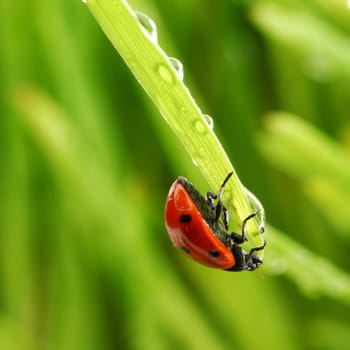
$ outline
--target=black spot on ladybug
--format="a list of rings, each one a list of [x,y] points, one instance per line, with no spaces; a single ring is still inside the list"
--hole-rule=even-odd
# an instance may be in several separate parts
[[[183,246],[179,247],[180,250],[189,255],[191,254],[190,250],[187,248]]]
[[[189,214],[182,214],[180,217],[180,222],[183,223],[187,223],[191,222],[192,218],[193,217]]]
[[[208,252],[209,257],[214,258],[218,257],[220,254],[221,253],[217,250],[212,250]]]

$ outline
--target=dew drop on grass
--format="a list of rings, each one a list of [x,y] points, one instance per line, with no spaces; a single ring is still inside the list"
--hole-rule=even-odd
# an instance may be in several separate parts
[[[183,106],[180,107],[180,112],[183,114],[187,113],[187,109]]]
[[[193,121],[193,125],[196,130],[197,131],[201,134],[206,134],[208,132],[207,128],[203,119],[196,119]]]
[[[263,207],[261,203],[255,195],[247,189],[245,187],[244,190],[246,194],[251,208],[253,212],[258,211],[258,213],[256,216],[257,223],[259,227],[260,233],[264,233],[265,223],[265,212]]]
[[[169,124],[169,121],[166,115],[167,114],[164,114],[161,110],[160,112],[164,120]]]
[[[204,119],[207,123],[210,129],[213,130],[214,126],[214,122],[213,118],[209,115],[205,114],[203,114],[203,117]]]
[[[177,77],[182,81],[184,76],[184,70],[183,65],[177,58],[169,57],[169,61],[173,68],[175,69]]]
[[[157,43],[158,39],[157,30],[155,22],[149,17],[143,13],[141,12],[135,11],[135,15],[141,27],[147,36],[153,43]]]
[[[211,116],[204,114],[202,119],[196,119],[193,121],[193,125],[195,128],[200,134],[204,134],[208,133],[208,129],[207,127],[208,125],[209,129],[213,130],[214,124],[213,118]]]
[[[198,167],[202,167],[206,165],[207,160],[205,156],[205,151],[202,147],[198,147],[200,148],[194,153],[193,153],[192,157],[192,161],[194,165]]]
[[[155,66],[157,71],[160,75],[163,80],[168,83],[173,84],[176,82],[176,78],[174,72],[168,65],[161,63]]]
[[[203,149],[199,149],[198,151],[193,154],[192,159],[193,164],[197,167],[201,167],[205,165],[206,161],[206,158],[202,155],[204,154],[204,150]]]

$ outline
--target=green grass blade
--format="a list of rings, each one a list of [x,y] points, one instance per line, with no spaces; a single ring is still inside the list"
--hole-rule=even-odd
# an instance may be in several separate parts
[[[216,192],[223,180],[233,167],[216,136],[204,118],[190,93],[171,64],[169,59],[156,42],[156,38],[147,34],[138,21],[135,14],[125,1],[99,0],[87,1],[87,5],[110,40],[135,76],[157,107],[164,118],[180,140],[207,181],[211,189]],[[253,211],[240,181],[235,173],[226,188],[228,207],[230,211],[238,214],[237,223],[239,226],[241,221]],[[263,240],[256,222],[250,221],[248,225],[249,239],[252,246],[260,246]],[[147,20],[143,18],[144,26],[152,27]]]
[[[300,287],[302,291],[312,296],[326,296],[346,304],[350,307],[350,276],[330,262],[325,258],[313,253],[284,234],[269,226],[269,232],[271,233],[270,248],[267,255],[268,261],[265,265],[266,271],[273,274],[284,274]]]

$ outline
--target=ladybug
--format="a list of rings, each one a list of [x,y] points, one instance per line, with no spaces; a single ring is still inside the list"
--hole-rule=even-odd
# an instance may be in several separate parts
[[[165,225],[170,238],[175,247],[194,260],[199,263],[212,268],[216,268],[228,271],[240,271],[245,270],[252,271],[259,267],[263,261],[259,258],[255,252],[264,249],[266,242],[261,246],[253,248],[247,253],[239,246],[246,241],[246,225],[247,221],[255,217],[260,211],[254,212],[243,220],[241,233],[228,233],[228,227],[229,223],[227,210],[224,206],[222,200],[225,185],[233,174],[231,171],[222,184],[218,193],[207,192],[205,199],[193,185],[183,177],[178,178],[171,187],[167,198],[165,210]]]

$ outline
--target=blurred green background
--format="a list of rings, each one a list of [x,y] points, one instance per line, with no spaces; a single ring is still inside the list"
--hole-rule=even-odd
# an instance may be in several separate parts
[[[0,109],[0,349],[267,349],[348,349],[350,341],[350,278],[349,274],[350,224],[350,13],[345,0],[269,1],[132,0],[132,7],[149,15],[157,24],[160,45],[169,56],[177,57],[184,64],[186,84],[203,111],[213,117],[216,131],[244,184],[258,196],[264,205],[269,223],[284,233],[274,234],[272,228],[266,232],[267,248],[261,273],[228,273],[205,268],[187,259],[172,247],[165,231],[163,219],[164,204],[169,187],[177,176],[185,175],[204,192],[207,188],[197,169],[102,32],[85,5],[81,1],[58,0],[34,1],[0,0]]]

